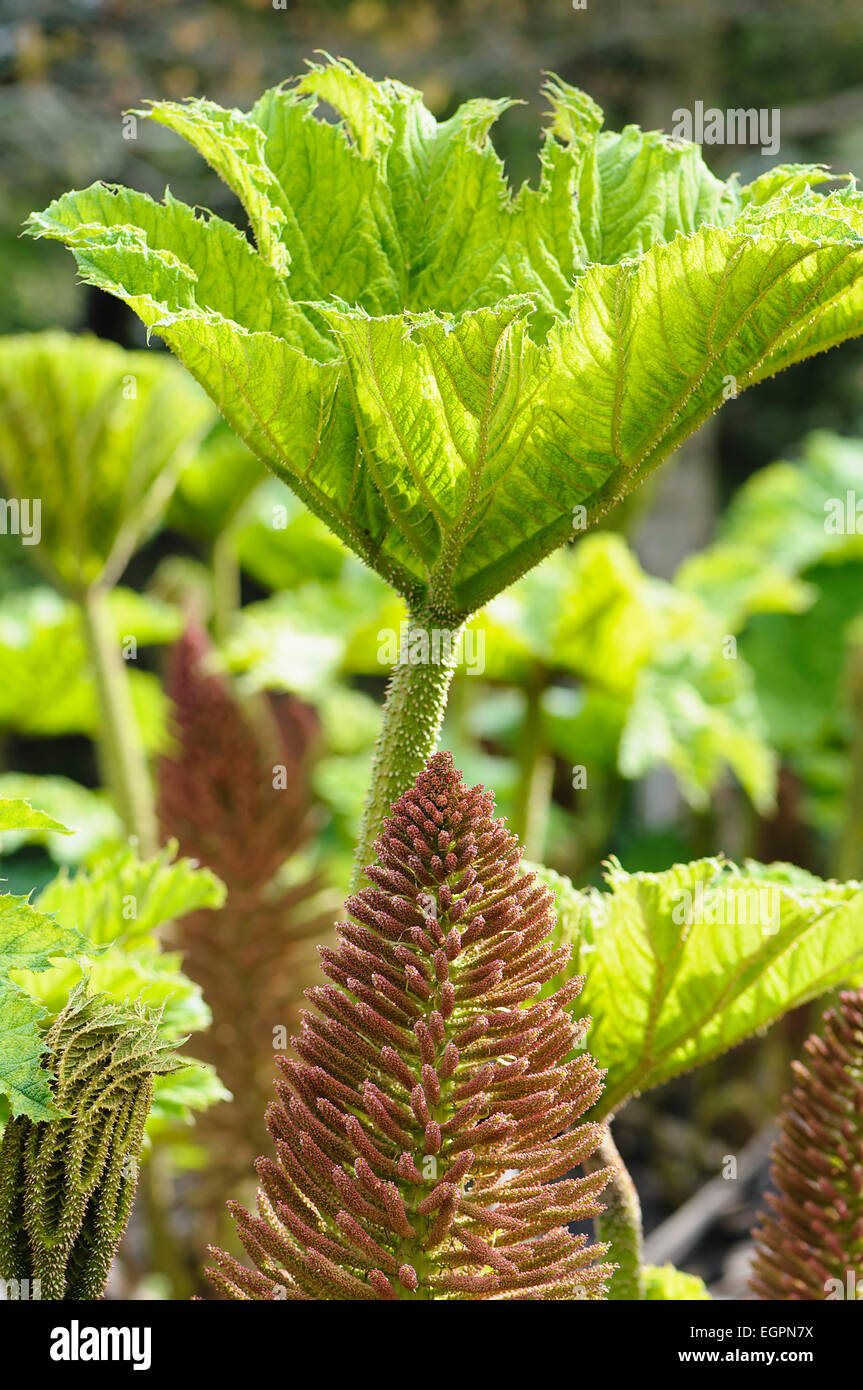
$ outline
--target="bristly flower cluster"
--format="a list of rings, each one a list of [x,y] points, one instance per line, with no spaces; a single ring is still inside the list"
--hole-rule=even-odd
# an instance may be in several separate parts
[[[610,1267],[594,1263],[606,1250],[567,1230],[567,1224],[597,1215],[609,1170],[578,1178],[567,1176],[599,1144],[601,1125],[575,1123],[601,1094],[601,1074],[580,1046],[583,1031],[568,1011],[583,982],[577,978],[541,1001],[536,996],[561,970],[570,948],[553,949],[547,941],[553,922],[553,894],[531,874],[519,874],[520,847],[501,819],[494,819],[492,793],[465,786],[449,754],[437,754],[397,803],[375,846],[379,863],[367,871],[371,885],[347,901],[352,921],[339,924],[336,949],[321,948],[324,970],[333,982],[307,991],[318,1012],[306,1013],[295,1045],[300,1061],[285,1061],[267,1117],[278,1157],[259,1159],[259,1216],[229,1203],[255,1271],[214,1248],[211,1281],[232,1298],[303,1300],[601,1298]]]
[[[88,995],[83,984],[74,991],[47,1035],[47,1056],[55,1071],[54,1096],[61,1118],[37,1122],[23,1115],[8,1120],[0,1147],[0,1278],[30,1282],[31,1296],[55,1300],[95,1300],[100,1298],[115,1251],[127,1224],[135,1192],[144,1128],[152,1100],[155,1074],[172,1072],[180,1066],[169,1043],[160,1036],[157,1015],[119,1005],[105,995]]]
[[[805,1060],[794,1063],[796,1085],[785,1101],[780,1136],[773,1152],[772,1176],[778,1194],[768,1194],[771,1213],[760,1217],[761,1225],[755,1232],[756,1249],[750,1286],[759,1298],[770,1300],[824,1300],[830,1293],[841,1298],[863,1273],[863,992],[845,992],[840,997],[839,1007],[826,1013],[821,1033],[812,1035],[805,1044]]]
[[[310,832],[306,768],[314,727],[314,714],[293,698],[261,705],[259,721],[240,706],[225,678],[205,669],[210,650],[205,633],[192,624],[174,649],[167,683],[173,706],[175,749],[160,764],[159,813],[164,839],[177,838],[182,853],[215,870],[227,887],[223,909],[190,913],[177,924],[174,939],[184,954],[184,969],[202,988],[213,1015],[213,1028],[195,1040],[195,1052],[214,1065],[235,1099],[200,1116],[196,1132],[212,1151],[212,1161],[197,1188],[199,1199],[218,1203],[247,1176],[265,1138],[263,1115],[273,1076],[273,1028],[292,1029],[309,971],[302,958],[306,938],[322,938],[331,927],[332,913],[321,910],[321,882],[307,875],[285,886],[276,877],[288,858],[304,845]]]

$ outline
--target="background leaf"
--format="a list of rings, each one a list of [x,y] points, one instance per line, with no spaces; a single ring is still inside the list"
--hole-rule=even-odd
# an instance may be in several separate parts
[[[13,497],[38,500],[41,510],[40,534],[31,558],[45,566],[62,589],[76,595],[98,580],[116,581],[135,547],[157,525],[170,498],[182,460],[214,418],[211,405],[170,360],[151,353],[130,353],[101,340],[51,333],[0,339],[0,475]]]
[[[574,946],[569,973],[586,973],[587,981],[580,1003],[593,1017],[587,1046],[609,1074],[596,1116],[610,1115],[632,1096],[720,1055],[794,1007],[850,979],[863,960],[863,890],[857,884],[835,884],[789,876],[786,866],[733,865],[706,859],[658,873],[626,873],[613,861],[606,872],[608,891],[578,893],[565,881],[551,883],[564,903],[558,933]]]

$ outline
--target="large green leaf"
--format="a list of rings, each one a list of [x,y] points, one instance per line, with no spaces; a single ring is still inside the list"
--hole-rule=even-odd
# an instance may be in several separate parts
[[[79,605],[44,586],[37,586],[0,598],[0,665],[4,676],[0,685],[0,728],[36,737],[49,737],[72,733],[96,734],[100,718],[94,676],[84,638]],[[150,597],[120,587],[111,591],[108,602],[117,643],[124,643],[131,637],[141,646],[176,640],[183,623],[179,611]],[[146,747],[154,750],[164,744],[165,701],[158,678],[150,672],[135,669],[130,661],[129,679],[132,697]]]
[[[59,922],[78,925],[94,944],[108,944],[120,941],[127,945],[152,935],[161,927],[193,911],[223,906],[225,888],[210,870],[198,866],[188,859],[175,859],[176,844],[170,844],[150,859],[140,860],[131,849],[126,849],[98,862],[91,870],[70,876],[64,868],[38,898],[40,910],[53,913]]]
[[[111,343],[52,332],[0,340],[0,474],[9,493],[19,499],[39,499],[41,533],[30,554],[64,590],[77,595],[95,581],[115,582],[136,546],[160,522],[184,458],[214,417],[210,405],[169,359],[142,352],[128,353]]]
[[[608,892],[576,892],[567,880],[547,875],[558,897],[558,935],[573,945],[570,973],[586,973],[587,981],[578,1006],[593,1018],[587,1045],[609,1074],[597,1115],[610,1115],[632,1096],[721,1055],[792,1008],[842,983],[859,970],[863,959],[863,888],[858,884],[827,883],[788,872],[787,866],[732,865],[710,858],[657,873],[628,874],[613,860],[606,873]]]
[[[350,672],[384,675],[390,670],[381,660],[382,634],[397,633],[405,615],[403,604],[372,574],[349,556],[338,583],[311,582],[241,609],[224,650],[230,669],[243,674],[246,687],[290,690],[316,699],[338,674]]]
[[[255,489],[267,475],[258,460],[244,447],[221,421],[185,466],[180,474],[167,517],[169,526],[212,541],[234,521]]]
[[[524,683],[530,670],[539,666],[548,680],[557,673],[574,674],[585,684],[582,692],[561,691],[547,722],[554,748],[570,761],[595,769],[602,758],[595,719],[583,720],[584,704],[591,696],[607,730],[613,721],[618,724],[614,762],[622,776],[635,779],[663,762],[673,770],[689,803],[704,807],[725,766],[731,769],[760,810],[771,808],[776,762],[764,738],[763,720],[756,703],[751,672],[743,659],[727,659],[723,647],[727,631],[712,608],[694,593],[648,576],[620,535],[599,531],[547,560],[483,610],[473,624],[485,630],[486,678]],[[568,705],[571,715],[568,729],[562,712]]]
[[[50,1072],[42,1065],[45,1049],[44,1037],[40,1025],[46,1011],[37,1001],[27,995],[11,976],[13,971],[26,970],[33,979],[50,970],[57,958],[78,954],[88,949],[88,943],[73,924],[60,922],[33,907],[27,897],[4,894],[0,896],[0,1098],[10,1102],[14,1114],[25,1114],[36,1120],[52,1119],[58,1113],[51,1099]],[[0,802],[0,822],[4,831],[38,828],[61,831],[65,828],[21,799],[3,798]]]
[[[863,615],[863,566],[858,562],[816,565],[806,573],[815,598],[810,608],[798,615],[779,614],[754,616],[741,640],[741,651],[754,672],[758,694],[773,745],[792,759],[832,745],[846,749],[849,729],[844,682],[847,659],[846,638],[855,619]]]
[[[817,597],[817,587],[804,581],[809,568],[822,562],[832,565],[863,559],[863,518],[858,532],[855,505],[863,490],[863,444],[819,430],[806,439],[799,463],[777,462],[758,471],[737,491],[720,523],[717,539],[711,546],[684,561],[674,579],[677,586],[702,599],[734,631],[755,611],[800,612],[808,608]]]
[[[336,580],[342,571],[347,552],[339,540],[277,479],[270,477],[252,496],[238,521],[236,536],[236,549],[240,566],[261,583],[274,590],[293,589],[311,579]]]
[[[120,1004],[140,1003],[159,1011],[161,1036],[175,1043],[209,1026],[212,1017],[199,988],[182,971],[181,953],[162,949],[160,934],[173,921],[189,912],[220,906],[224,900],[224,885],[208,870],[200,868],[187,859],[175,859],[176,845],[172,843],[149,860],[141,860],[127,848],[101,858],[91,871],[70,875],[64,870],[43,891],[38,900],[39,913],[50,912],[55,932],[85,933],[93,959],[56,961],[47,968],[15,968],[13,980],[39,1018],[46,1012],[55,1016],[85,976],[91,989],[105,994]],[[179,1089],[175,1081],[157,1078],[152,1126],[156,1131],[168,1119],[191,1120],[192,1112],[225,1097],[226,1093],[211,1067],[200,1063]]]
[[[149,114],[191,142],[243,201],[258,250],[221,220],[198,215],[169,196],[164,203],[101,185],[66,195],[30,220],[30,232],[66,242],[86,280],[124,299],[169,345],[212,396],[235,431],[331,529],[415,605],[429,602],[448,621],[472,612],[572,535],[574,516],[586,525],[618,501],[723,402],[731,376],[738,390],[863,328],[863,212],[853,187],[823,197],[811,187],[826,177],[820,168],[781,167],[744,188],[715,179],[695,149],[630,127],[619,135],[600,133],[602,115],[586,95],[555,80],[546,86],[553,116],[542,145],[540,183],[513,196],[488,134],[504,102],[472,101],[438,124],[413,92],[394,82],[375,83],[346,63],[327,63],[293,85],[268,92],[249,114],[223,111],[210,102],[157,103]],[[339,122],[317,119],[317,101],[336,107]]]

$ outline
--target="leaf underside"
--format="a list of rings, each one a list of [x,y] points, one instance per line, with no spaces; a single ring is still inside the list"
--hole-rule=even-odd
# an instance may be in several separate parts
[[[629,1098],[723,1054],[794,1007],[846,982],[859,969],[863,952],[863,889],[858,883],[837,884],[803,876],[783,865],[762,866],[748,861],[742,868],[716,859],[706,859],[657,873],[627,873],[613,860],[606,871],[608,892],[576,892],[568,882],[555,875],[560,936],[573,944],[572,973],[586,973],[587,983],[580,1003],[593,1017],[588,1046],[608,1075],[597,1118],[613,1113]]]
[[[812,187],[827,177],[818,166],[781,166],[744,187],[714,178],[695,147],[629,126],[620,134],[601,131],[602,114],[588,97],[554,78],[545,86],[552,117],[543,139],[539,185],[512,192],[488,133],[507,103],[476,100],[438,123],[415,92],[395,82],[375,83],[347,63],[327,62],[293,84],[271,90],[246,115],[205,101],[155,103],[146,114],[190,141],[243,202],[255,245],[228,223],[181,204],[102,184],[64,196],[29,221],[30,233],[64,241],[73,251],[83,278],[122,298],[178,355],[246,443],[338,535],[409,600],[455,620],[474,610],[572,535],[574,507],[584,506],[588,523],[620,499],[722,403],[732,376],[736,390],[861,331],[863,304],[863,210],[854,185],[824,196]],[[317,119],[318,101],[336,108],[338,122]]]

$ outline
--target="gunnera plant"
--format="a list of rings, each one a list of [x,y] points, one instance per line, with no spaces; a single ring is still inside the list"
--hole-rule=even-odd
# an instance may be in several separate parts
[[[204,1059],[213,1064],[234,1098],[198,1118],[197,1134],[210,1150],[210,1162],[195,1187],[200,1200],[223,1212],[223,1197],[252,1173],[252,1163],[265,1138],[263,1116],[273,1077],[273,1025],[292,1026],[309,971],[302,949],[310,937],[322,938],[332,923],[318,875],[298,874],[283,884],[277,877],[285,862],[304,847],[311,830],[307,764],[315,729],[313,712],[296,699],[261,700],[269,740],[236,698],[226,677],[207,668],[212,650],[203,629],[191,623],[172,653],[167,682],[173,708],[174,749],[162,759],[159,772],[159,816],[163,838],[178,840],[182,853],[218,871],[228,893],[221,909],[190,912],[174,925],[172,938],[183,952],[185,970],[200,985],[213,1014],[213,1025],[195,1044]]]
[[[153,1096],[154,1077],[180,1068],[171,1043],[160,1036],[157,1017],[140,1008],[119,1005],[104,995],[91,995],[79,984],[48,1032],[45,1065],[54,1069],[53,1096],[60,1118],[38,1122],[23,1114],[8,1120],[0,1147],[0,1277],[28,1287],[31,1297],[55,1300],[96,1300],[101,1296],[114,1255],[129,1218],[136,1187],[144,1130]]]
[[[762,1215],[755,1234],[756,1249],[750,1284],[758,1299],[819,1301],[828,1298],[863,1297],[863,1282],[856,1284],[863,1271],[863,991],[842,993],[838,1006],[825,1014],[822,1029],[806,1040],[805,1059],[792,1063],[796,1084],[785,1101],[780,1134],[773,1152],[771,1173],[777,1192],[766,1195],[771,1212]]]
[[[603,1075],[580,1045],[584,1030],[567,1009],[583,983],[576,977],[544,1000],[536,997],[568,960],[568,949],[550,946],[554,896],[532,873],[519,873],[520,845],[494,813],[492,793],[465,786],[449,753],[437,753],[396,804],[376,843],[377,864],[368,868],[369,885],[350,898],[335,948],[320,947],[324,970],[332,982],[307,991],[317,1011],[305,1013],[295,1047],[300,1061],[280,1060],[283,1073],[267,1115],[277,1157],[259,1159],[259,1216],[230,1203],[240,1238],[257,1268],[251,1270],[216,1248],[208,1277],[231,1298],[299,1300],[601,1298],[611,1267],[597,1262],[606,1252],[566,1226],[598,1214],[609,1169],[584,1177],[566,1176],[600,1144],[602,1125],[575,1123],[600,1095]]]

